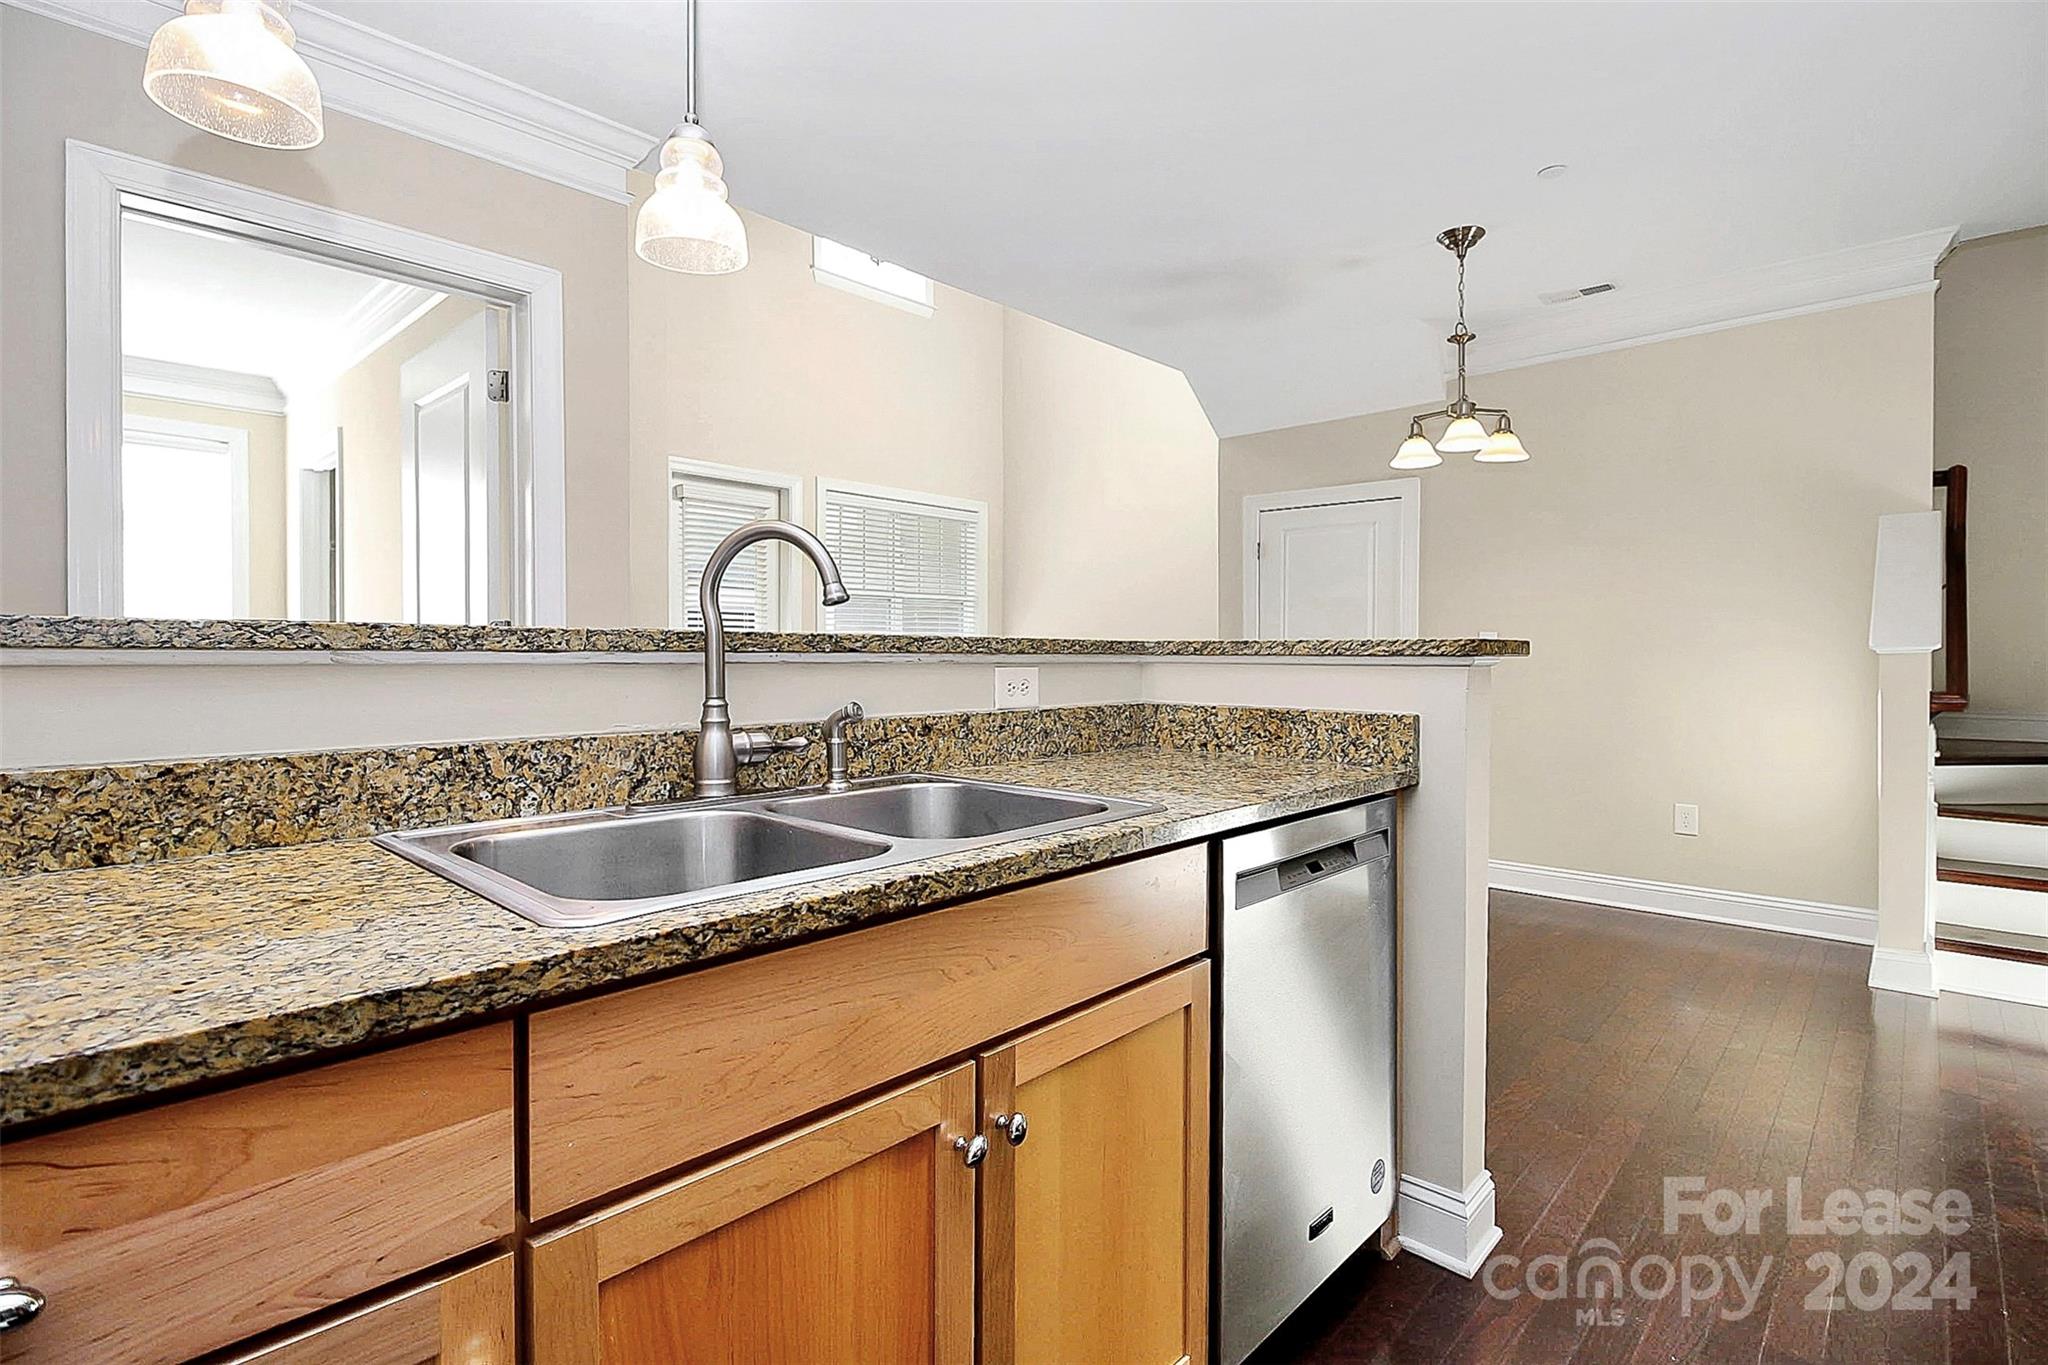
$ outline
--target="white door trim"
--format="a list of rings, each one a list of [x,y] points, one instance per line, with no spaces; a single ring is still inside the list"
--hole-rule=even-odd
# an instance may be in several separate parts
[[[1259,517],[1262,512],[1301,509],[1334,504],[1396,500],[1401,503],[1402,557],[1399,602],[1399,638],[1419,637],[1419,586],[1421,507],[1421,479],[1412,477],[1244,496],[1242,508],[1242,611],[1240,635],[1246,638],[1256,637],[1259,594]]]
[[[121,213],[128,205],[216,222],[244,235],[275,240],[390,276],[397,266],[418,282],[496,301],[512,308],[516,382],[512,400],[521,509],[512,531],[525,571],[514,593],[525,607],[524,624],[566,624],[566,485],[562,279],[552,268],[75,140],[66,141],[67,609],[75,615],[120,616],[119,512],[122,363],[120,325]]]

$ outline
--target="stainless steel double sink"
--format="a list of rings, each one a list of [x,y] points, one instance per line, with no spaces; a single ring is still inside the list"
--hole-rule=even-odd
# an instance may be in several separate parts
[[[1071,792],[916,774],[857,782],[846,792],[811,790],[495,821],[380,835],[375,842],[541,925],[560,927],[591,925],[923,859],[952,851],[1068,830],[1160,810],[1155,804]]]

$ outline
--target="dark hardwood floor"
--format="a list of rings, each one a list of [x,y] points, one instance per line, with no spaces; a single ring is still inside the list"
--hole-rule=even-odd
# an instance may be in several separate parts
[[[1491,915],[1488,1150],[1505,1237],[1490,1264],[1494,1284],[1522,1292],[1506,1299],[1407,1254],[1385,1263],[1370,1249],[1355,1259],[1264,1346],[1255,1361],[1384,1362],[2048,1362],[2048,1009],[1958,996],[1932,1000],[1867,989],[1867,948],[1495,892]],[[1913,1235],[1887,1233],[1881,1223],[1840,1233],[1787,1230],[1787,1181],[1802,1178],[1802,1215],[1817,1219],[1831,1190],[1960,1191],[1970,1202],[1966,1228]],[[1690,1269],[1702,1291],[1687,1313],[1682,1295],[1597,1297],[1541,1296],[1529,1291],[1531,1261],[1559,1254],[1573,1286],[1587,1257],[1603,1251],[1653,1292],[1662,1284],[1655,1257]],[[1664,1231],[1665,1178],[1703,1177],[1706,1189],[1770,1189],[1756,1232],[1716,1236],[1695,1215]],[[1914,1280],[1965,1255],[1975,1299],[1967,1308]],[[1833,1307],[1807,1305],[1824,1275],[1807,1258],[1832,1253],[1856,1272]],[[1756,1290],[1751,1313],[1727,1269],[1730,1256]],[[1925,1308],[1895,1307],[1895,1293],[1918,1289],[1933,1301]],[[1709,1299],[1707,1257],[1722,1267],[1723,1288]]]

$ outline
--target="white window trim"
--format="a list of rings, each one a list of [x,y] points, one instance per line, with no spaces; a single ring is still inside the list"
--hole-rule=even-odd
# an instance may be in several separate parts
[[[515,557],[524,568],[514,589],[516,620],[537,626],[566,624],[566,470],[562,278],[553,268],[75,140],[66,140],[67,610],[78,615],[120,616],[121,214],[128,207],[181,216],[388,275],[397,262],[420,283],[506,304],[513,310],[515,470],[523,513],[513,528]]]
[[[835,496],[850,494],[970,513],[977,522],[981,561],[976,604],[976,634],[993,634],[989,613],[990,555],[988,504],[979,500],[955,497],[923,491],[889,487],[818,477],[817,482],[817,527],[822,528],[828,503]]]
[[[122,415],[122,445],[133,435],[148,445],[153,437],[157,443],[174,447],[207,448],[222,444],[227,449],[230,469],[231,585],[232,610],[239,616],[246,616],[250,610],[251,576],[249,557],[249,434],[246,429],[217,424],[139,414]]]
[[[1262,512],[1303,509],[1333,504],[1394,500],[1401,502],[1402,554],[1398,636],[1392,638],[1418,638],[1422,481],[1416,477],[1405,478],[1249,495],[1243,498],[1241,556],[1242,588],[1242,613],[1239,634],[1245,638],[1254,638],[1259,617],[1259,517]]]
[[[677,477],[696,477],[774,490],[782,499],[785,519],[806,528],[804,486],[802,477],[680,456],[669,455],[665,496],[670,496]],[[801,631],[806,597],[803,575],[794,550],[781,541],[769,541],[767,550],[777,558],[779,587],[776,630]],[[681,551],[676,542],[674,517],[664,505],[667,553],[664,568],[664,583],[672,586],[674,566]],[[667,617],[671,629],[685,629],[689,604],[670,594]]]

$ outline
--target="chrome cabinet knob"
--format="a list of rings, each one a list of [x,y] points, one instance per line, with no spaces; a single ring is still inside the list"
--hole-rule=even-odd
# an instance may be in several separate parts
[[[1028,1132],[1028,1122],[1027,1117],[1022,1111],[993,1115],[993,1121],[996,1128],[1012,1147],[1021,1146],[1026,1139]]]
[[[953,1145],[961,1154],[963,1162],[969,1168],[978,1167],[986,1158],[989,1151],[989,1143],[985,1136],[977,1134],[970,1138],[964,1137],[956,1138]]]
[[[0,1333],[25,1326],[41,1314],[47,1303],[45,1296],[33,1288],[10,1276],[0,1276]]]

